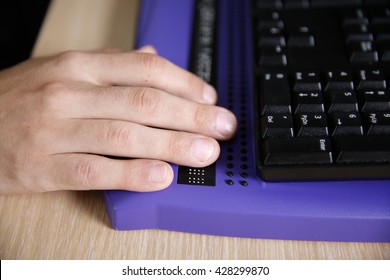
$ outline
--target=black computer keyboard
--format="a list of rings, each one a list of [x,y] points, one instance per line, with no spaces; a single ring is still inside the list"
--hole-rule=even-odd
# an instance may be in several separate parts
[[[285,0],[253,1],[254,67],[256,86],[255,102],[256,122],[256,144],[257,170],[262,178],[269,181],[343,179],[373,179],[390,178],[390,5],[388,0]]]

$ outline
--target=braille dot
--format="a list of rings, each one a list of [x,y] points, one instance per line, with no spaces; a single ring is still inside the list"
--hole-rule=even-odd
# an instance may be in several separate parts
[[[226,172],[226,175],[229,177],[233,177],[234,175],[235,174],[231,171],[227,171],[229,172]]]
[[[225,180],[226,184],[232,186],[230,185],[234,185],[234,181],[232,180],[226,180],[226,182]]]
[[[241,185],[246,187],[247,185],[248,187],[248,182],[244,180],[240,181],[240,183]]]
[[[235,166],[231,163],[228,163],[226,166],[227,168],[231,169]]]
[[[249,167],[245,164],[242,164],[240,167],[241,169],[245,170]]]

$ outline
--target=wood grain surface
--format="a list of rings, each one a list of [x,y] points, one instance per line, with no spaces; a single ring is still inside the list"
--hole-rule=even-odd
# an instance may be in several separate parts
[[[156,230],[116,231],[111,228],[106,214],[101,191],[64,191],[35,195],[20,195],[0,197],[0,259],[390,259],[390,243],[351,243],[294,241],[274,240],[225,237]]]

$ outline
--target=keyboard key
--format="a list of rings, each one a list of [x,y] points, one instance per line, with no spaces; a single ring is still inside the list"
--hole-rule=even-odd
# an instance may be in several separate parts
[[[351,90],[330,90],[326,92],[325,93],[325,99],[326,97],[328,107],[327,110],[329,113],[336,112],[357,112],[358,110],[358,102],[357,97],[355,91]]]
[[[260,37],[259,42],[259,47],[266,47],[275,46],[279,46],[283,47],[286,46],[286,40],[284,36],[282,35],[264,35]]]
[[[291,113],[291,105],[290,88],[288,79],[286,75],[282,73],[267,73],[260,76],[260,85],[261,115],[272,113]]]
[[[321,92],[296,92],[298,93],[294,93],[294,113],[320,113],[324,112],[324,105],[323,96]]]
[[[326,117],[325,113],[307,113],[305,114],[296,114],[294,120],[295,120],[294,125],[295,123],[296,135],[299,137],[314,137],[319,136],[321,137],[328,136],[328,129]]]
[[[278,19],[270,19],[266,20],[260,20],[257,26],[258,31],[268,31],[272,30],[276,28],[280,30],[282,30],[284,27],[284,23],[282,20]]]
[[[299,138],[285,139],[271,138],[263,141],[263,148],[264,164],[269,165],[285,165],[308,164],[328,164],[332,163],[332,158],[330,140],[329,138]]]
[[[388,41],[383,41],[378,43],[378,47],[380,59],[383,62],[390,62],[390,40],[386,40]]]
[[[378,53],[373,42],[369,41],[359,41],[357,42],[353,42],[349,44],[350,57],[350,61],[352,62],[363,63],[369,63],[377,62],[379,59]]]
[[[301,48],[314,47],[315,45],[315,40],[313,35],[305,35],[301,34],[299,35],[291,35],[288,40],[288,44],[287,42],[288,47],[297,47]]]
[[[351,6],[357,6],[361,4],[362,2],[362,0],[311,0],[311,7],[319,8],[324,7]]]
[[[381,42],[385,42],[390,40],[390,25],[386,28],[387,30],[387,31],[382,33],[378,33],[376,37],[376,41],[379,43]]]
[[[378,52],[376,51],[372,51],[370,52],[352,52],[351,56],[350,57],[350,61],[356,63],[373,63],[378,61],[379,59]]]
[[[261,132],[262,138],[277,137],[289,138],[293,137],[293,125],[292,118],[291,114],[268,114],[261,117]]]
[[[330,114],[329,119],[329,124],[331,132],[330,132],[332,136],[351,135],[363,135],[363,125],[362,120],[359,113],[349,112],[338,112],[336,113]]]
[[[281,54],[275,53],[273,54],[265,53],[260,56],[260,65],[263,66],[286,66],[287,64],[287,58],[286,54],[281,53]]]
[[[304,9],[309,8],[309,0],[284,0],[284,5],[286,9]]]
[[[364,113],[364,128],[366,132],[366,134],[371,135],[390,135],[390,113],[388,112],[382,113],[384,112],[376,112],[374,113]]]
[[[385,89],[386,87],[386,79],[384,74],[382,70],[378,69],[373,69],[369,70],[360,70],[359,74],[360,76],[360,80],[359,84],[358,89],[370,89],[368,90],[375,89]]]
[[[316,72],[296,72],[295,75],[295,79],[294,90],[295,92],[312,91],[321,91],[321,81],[318,73]]]
[[[349,34],[369,33],[371,33],[371,30],[368,20],[366,24],[358,22],[356,23],[345,24],[343,29],[345,34],[346,34],[347,38]]]
[[[351,53],[356,52],[372,52],[376,50],[375,43],[374,43],[370,41],[357,41],[359,42],[354,42],[349,44],[349,48]]]
[[[375,135],[371,135],[369,136],[348,136],[336,137],[333,146],[335,149],[335,154],[336,162],[339,163],[351,164],[354,163],[390,163],[390,135],[383,135],[379,136]]]
[[[259,66],[286,66],[287,64],[287,57],[286,50],[284,47],[278,46],[266,46],[268,47],[263,47],[259,48]]]
[[[284,32],[284,28],[283,27],[273,26],[268,27],[270,28],[265,28],[264,24],[261,24],[260,26],[264,25],[262,26],[264,27],[260,29],[258,33],[260,37],[260,38],[265,37],[271,37],[273,38],[277,36],[275,35],[283,36]],[[283,21],[277,20],[271,20],[273,21],[268,21],[268,23],[272,23],[273,22],[277,23],[279,25],[283,25],[279,23]],[[267,23],[267,21],[264,21],[264,23]]]
[[[360,42],[365,41],[373,41],[374,39],[374,37],[372,33],[350,33],[352,34],[347,34],[346,39],[346,43]]]
[[[331,90],[353,90],[354,88],[353,79],[351,73],[348,71],[343,70],[339,71],[328,71],[327,74],[327,83],[325,89],[326,91]]]
[[[370,90],[359,90],[358,92],[360,107],[362,112],[388,111],[390,110],[390,94],[388,90],[382,89],[374,89]]]
[[[369,14],[371,18],[380,17],[386,17],[390,16],[390,7],[386,7],[387,3],[388,5],[388,0],[365,0],[365,4],[368,5],[379,5],[376,7],[371,7],[369,11]]]
[[[369,23],[369,22],[368,18],[361,16],[355,16],[355,15],[352,17],[347,17],[343,19],[342,25],[344,28],[348,28],[350,26],[362,25],[366,25],[366,27]]]
[[[281,0],[257,0],[256,3],[256,8],[260,10],[268,10],[279,9],[283,8],[283,1]]]
[[[364,3],[367,5],[384,5],[388,4],[388,0],[364,0]],[[380,13],[381,15],[383,11],[384,13],[383,9],[384,8],[380,9]]]
[[[373,25],[374,30],[378,30],[375,28],[382,27],[383,27],[383,30],[387,30],[388,32],[388,29],[387,29],[390,25],[390,16],[385,16],[387,17],[373,17],[371,21],[372,27]]]

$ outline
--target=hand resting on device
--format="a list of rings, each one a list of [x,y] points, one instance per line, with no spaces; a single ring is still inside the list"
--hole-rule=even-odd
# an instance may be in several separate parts
[[[168,162],[195,167],[203,167],[212,163],[218,158],[220,150],[217,140],[225,140],[232,137],[236,129],[237,121],[231,112],[215,105],[217,97],[215,90],[200,79],[157,55],[152,47],[146,47],[138,51],[122,52],[115,50],[105,50],[97,52],[66,52],[52,57],[31,59],[4,71],[0,72],[0,193],[31,193],[70,189],[75,190],[100,189],[121,189],[137,191],[155,191],[166,187],[173,181],[173,171]]]

